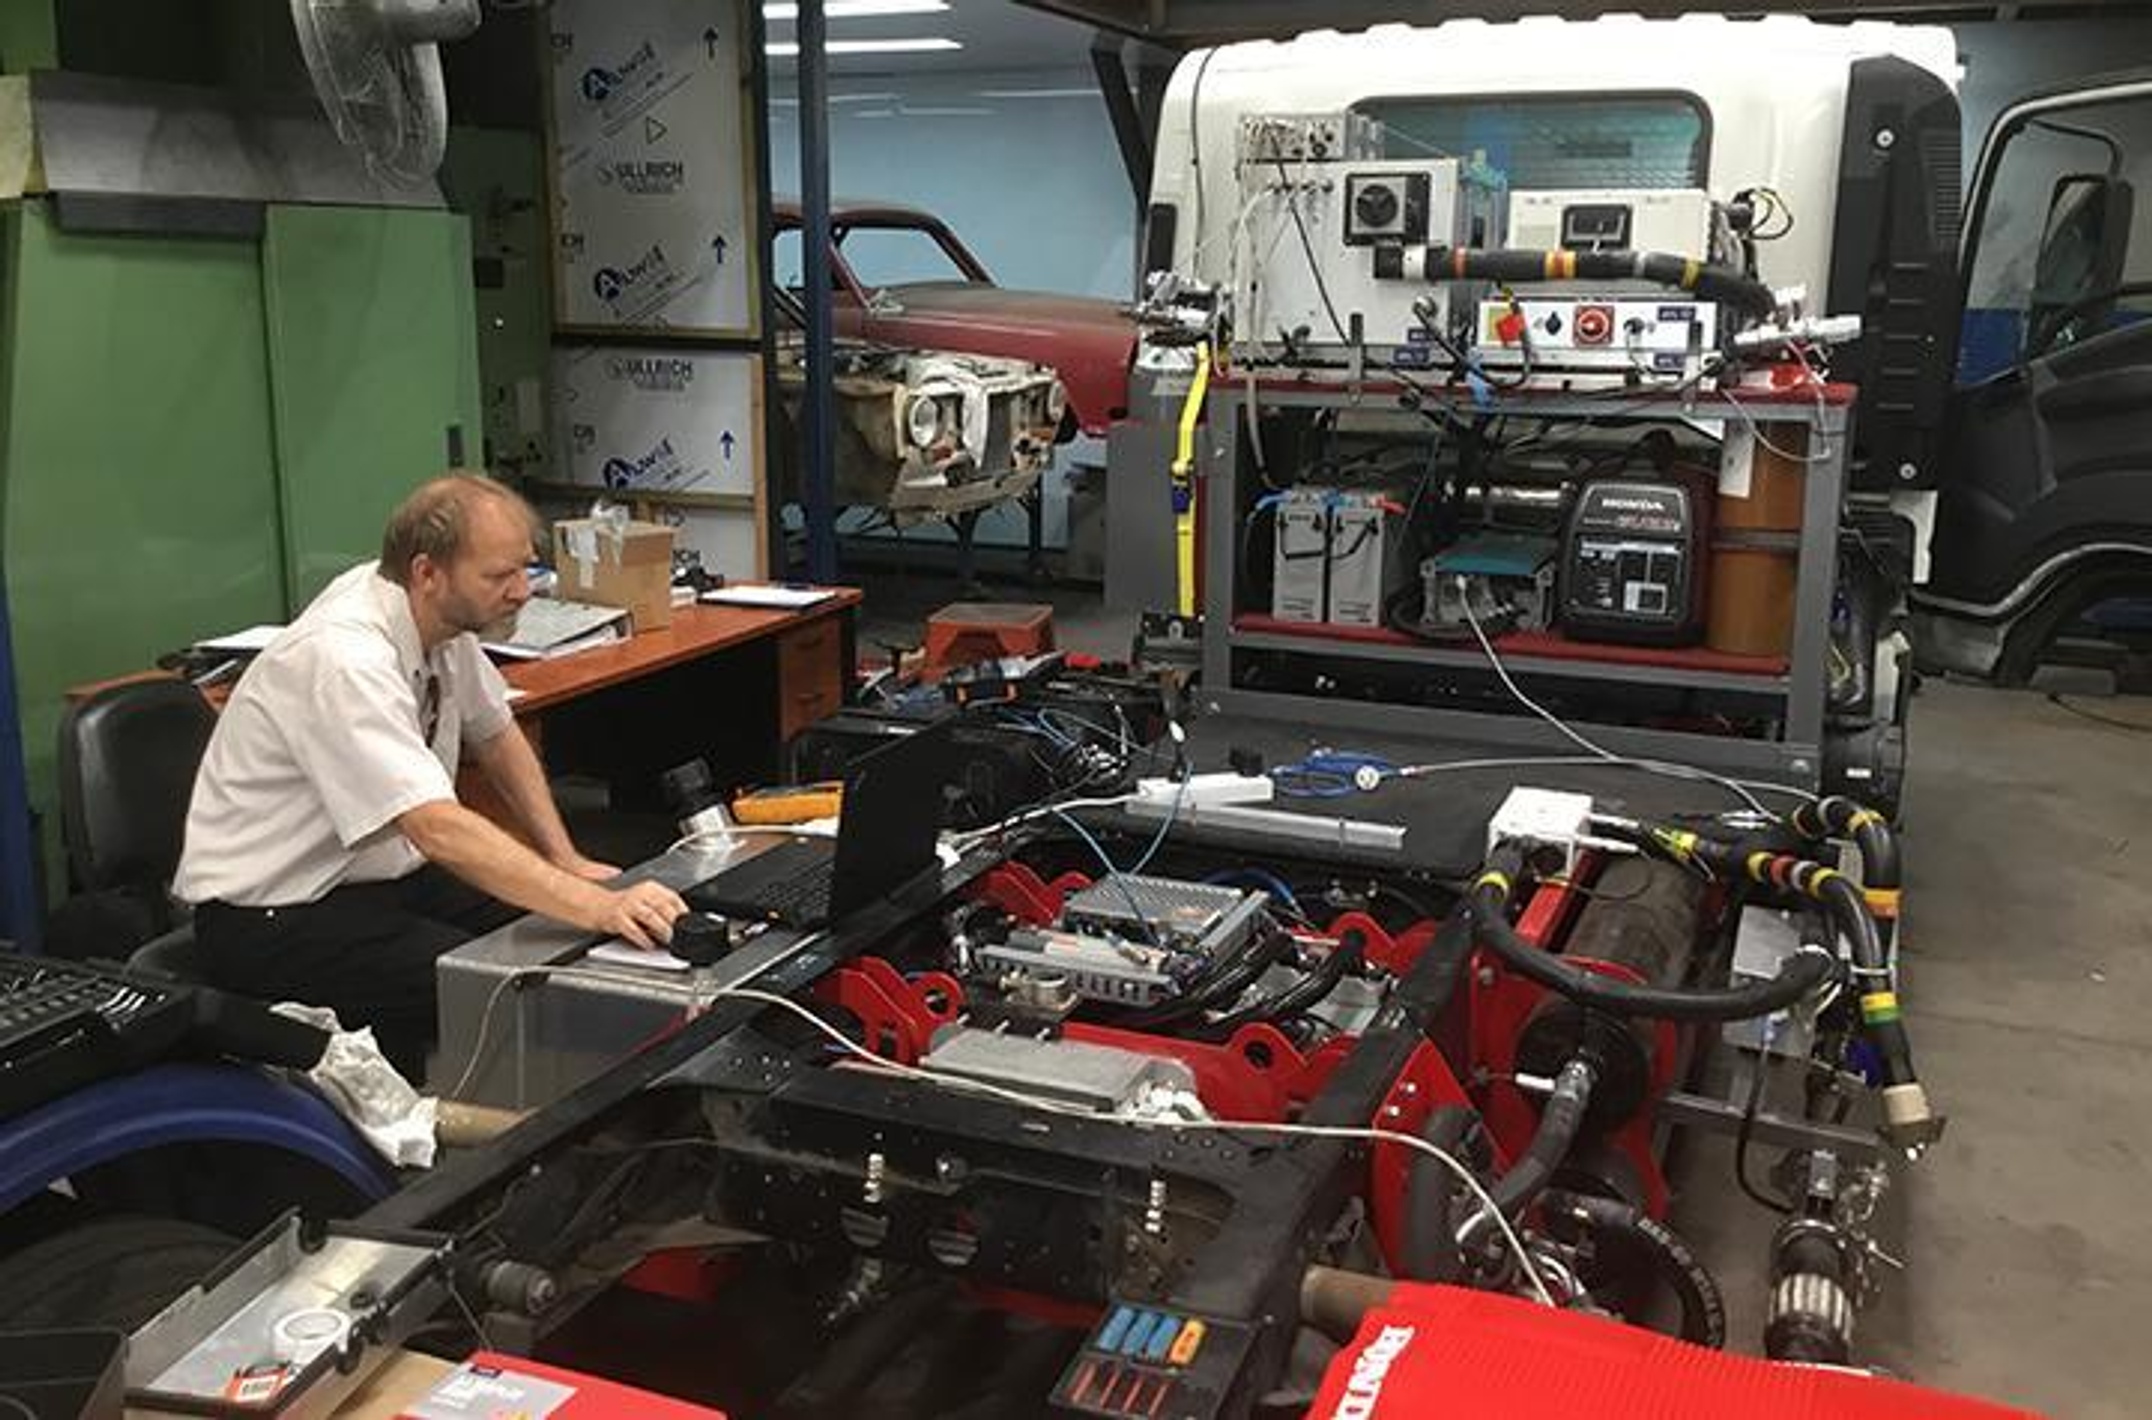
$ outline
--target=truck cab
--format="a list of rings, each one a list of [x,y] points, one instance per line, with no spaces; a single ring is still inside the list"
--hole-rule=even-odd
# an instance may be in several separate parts
[[[2152,594],[2152,431],[2143,417],[2152,378],[2152,238],[2134,196],[2152,162],[2152,77],[2140,73],[2034,94],[2006,109],[1991,128],[1970,190],[1962,267],[1962,334],[1946,426],[1947,471],[1936,511],[1933,573],[1913,597],[1918,641],[1925,661],[1934,667],[2021,685],[2075,625],[2109,605]]]

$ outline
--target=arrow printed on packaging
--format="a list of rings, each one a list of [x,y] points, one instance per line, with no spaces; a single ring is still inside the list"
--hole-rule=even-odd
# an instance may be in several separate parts
[[[736,441],[734,434],[729,430],[725,430],[722,435],[720,440],[724,459],[729,463],[732,459]]]
[[[643,129],[646,146],[657,143],[667,136],[670,130],[655,117],[645,115]]]
[[[703,36],[706,46],[708,57],[713,60],[717,58],[719,45],[721,37],[717,29],[713,26],[706,29]]]
[[[715,264],[720,267],[724,265],[728,245],[727,240],[722,234],[712,238],[711,246],[715,257]]]

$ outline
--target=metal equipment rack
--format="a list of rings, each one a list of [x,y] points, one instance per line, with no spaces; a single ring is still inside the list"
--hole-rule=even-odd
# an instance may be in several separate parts
[[[1399,399],[1416,395],[1420,408],[1538,420],[1617,418],[1677,422],[1753,423],[1762,437],[1782,446],[1801,430],[1808,435],[1791,648],[1783,661],[1689,650],[1597,646],[1534,634],[1495,638],[1504,665],[1527,693],[1552,684],[1573,690],[1612,683],[1696,691],[1727,707],[1777,721],[1777,739],[1746,738],[1574,720],[1594,741],[1619,754],[1664,758],[1727,773],[1760,773],[1813,790],[1824,774],[1828,656],[1854,387],[1842,385],[1738,394],[1738,408],[1720,391],[1597,393],[1515,391],[1481,402],[1468,390],[1422,386],[1380,376],[1350,383],[1309,377],[1259,379],[1254,394],[1264,408],[1340,409],[1416,424],[1425,417]],[[1291,626],[1248,613],[1239,603],[1245,384],[1221,379],[1209,397],[1199,468],[1206,525],[1202,699],[1213,713],[1319,722],[1343,731],[1450,736],[1496,746],[1544,749],[1557,736],[1537,717],[1246,687],[1246,664],[1254,654],[1302,659],[1309,667],[1371,662],[1422,668],[1433,679],[1493,674],[1480,647],[1421,644],[1393,634],[1316,624]]]

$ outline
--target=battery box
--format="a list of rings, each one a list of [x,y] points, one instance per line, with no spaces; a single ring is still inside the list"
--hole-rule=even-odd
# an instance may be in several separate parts
[[[1295,487],[1280,495],[1274,510],[1272,616],[1281,622],[1321,623],[1326,615],[1326,575],[1330,549],[1330,490],[1316,487]]]
[[[1383,627],[1388,603],[1407,583],[1412,572],[1406,555],[1403,507],[1387,494],[1348,490],[1336,492],[1331,503],[1330,553],[1328,560],[1326,621],[1332,625],[1366,628]]]

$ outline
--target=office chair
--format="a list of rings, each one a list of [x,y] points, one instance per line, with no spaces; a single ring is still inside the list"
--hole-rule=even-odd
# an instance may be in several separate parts
[[[193,780],[217,716],[199,690],[183,680],[153,679],[111,686],[69,706],[59,729],[59,798],[72,897],[53,916],[47,944],[56,955],[121,959],[145,943],[157,948],[155,965],[170,974],[191,974],[191,931],[169,896],[169,885],[178,863]]]

